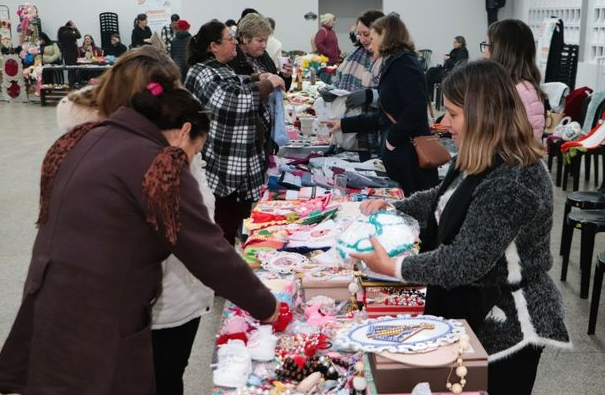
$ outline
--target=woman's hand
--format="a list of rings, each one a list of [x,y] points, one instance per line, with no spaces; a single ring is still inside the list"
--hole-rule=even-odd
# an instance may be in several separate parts
[[[272,324],[276,321],[280,314],[280,303],[277,299],[276,302],[276,306],[274,312],[272,316],[260,322],[263,324]]]
[[[293,72],[293,68],[291,63],[287,62],[282,65],[281,72],[284,77],[287,78],[291,77]]]
[[[321,122],[328,126],[329,130],[329,134],[331,135],[337,130],[341,128],[341,120],[339,119],[331,119]]]
[[[383,200],[375,199],[369,199],[371,200],[366,200],[361,203],[360,208],[361,212],[366,215],[370,215],[379,211],[394,207],[391,204]]]
[[[391,144],[390,144],[388,140],[385,140],[385,144],[386,148],[390,151],[392,151],[396,149],[396,147]]]
[[[395,270],[396,266],[395,260],[389,257],[385,249],[375,237],[371,237],[370,240],[374,249],[372,252],[363,254],[359,253],[350,253],[351,258],[362,260],[371,270],[377,273],[389,276],[396,276]]]
[[[260,81],[261,80],[265,79],[272,83],[273,88],[277,88],[278,87],[282,89],[283,90],[285,90],[285,83],[283,79],[279,76],[275,74],[265,73],[264,73],[259,76]],[[264,78],[262,77],[266,74],[270,74]]]

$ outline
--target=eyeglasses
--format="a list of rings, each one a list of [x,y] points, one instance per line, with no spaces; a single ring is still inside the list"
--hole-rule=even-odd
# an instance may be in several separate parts
[[[484,53],[486,48],[490,48],[493,47],[493,44],[488,44],[488,43],[484,41],[480,43],[480,49],[481,53]]]
[[[233,34],[229,34],[229,36],[228,37],[224,37],[220,39],[217,41],[218,43],[227,42],[232,42],[235,38]]]

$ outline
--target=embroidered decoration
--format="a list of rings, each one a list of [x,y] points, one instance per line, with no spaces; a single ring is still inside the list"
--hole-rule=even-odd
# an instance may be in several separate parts
[[[424,329],[431,330],[435,328],[435,325],[430,323],[421,323],[416,325],[393,326],[391,325],[371,325],[368,330],[367,337],[376,340],[394,342],[403,342],[412,337]]]

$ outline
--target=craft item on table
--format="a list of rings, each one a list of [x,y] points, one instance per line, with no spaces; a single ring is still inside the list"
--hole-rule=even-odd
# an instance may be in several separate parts
[[[411,314],[412,316],[424,313],[426,288],[418,287],[391,287],[371,286],[369,287],[364,287],[364,299],[365,310],[369,318],[376,318],[384,316],[394,316],[398,314]]]
[[[387,177],[381,177],[377,176],[375,172],[370,172],[364,171],[355,170],[351,171],[346,171],[348,181],[347,182],[347,186],[354,188],[360,189],[370,187],[377,187],[382,188],[395,187],[398,185],[397,182]]]
[[[252,366],[250,354],[243,341],[239,340],[232,340],[218,348],[218,358],[217,368],[213,372],[213,381],[215,385],[233,388],[237,388],[245,386],[249,376],[252,372]]]
[[[364,374],[365,370],[365,365],[361,360],[354,365],[355,375],[353,379],[353,388],[355,391],[354,395],[362,395],[366,393],[367,385],[368,384]]]
[[[276,250],[276,247],[260,246],[256,245],[252,246],[244,247],[242,257],[251,267],[255,268],[260,266],[260,260],[258,260],[257,256],[259,252],[274,251]]]
[[[344,379],[343,375],[347,372],[349,367],[348,362],[341,359],[333,359],[327,356],[312,357],[297,356],[285,358],[280,368],[276,370],[277,376],[282,379],[287,379],[301,382],[307,377],[316,372],[320,373],[324,380],[335,380]]]
[[[287,335],[279,337],[276,351],[276,355],[279,361],[284,361],[286,357],[302,356],[313,357],[318,350],[325,350],[329,348],[330,344],[326,335],[318,333],[308,335],[299,333],[294,335]]]
[[[352,328],[339,331],[334,342],[335,346],[344,349],[350,348],[356,351],[375,352],[388,351],[397,353],[414,353],[423,352],[456,342],[461,334],[466,333],[463,324],[455,320],[446,320],[442,318],[428,315],[413,317],[406,315],[399,315],[395,317],[387,317],[366,320],[360,324],[356,324]]]
[[[368,195],[373,197],[382,198],[392,200],[400,200],[404,199],[403,191],[399,188],[368,188],[361,192],[368,194]]]
[[[308,324],[317,326],[322,327],[328,324],[336,321],[335,316],[326,313],[321,310],[321,303],[318,303],[311,305],[304,310],[304,315],[305,319]]]
[[[301,188],[302,183],[301,178],[300,176],[294,174],[294,172],[283,172],[279,180],[279,185],[287,189],[293,189],[297,190]]]
[[[286,191],[285,200],[301,200],[303,201],[313,199],[331,192],[326,189],[315,186],[310,187],[303,187],[298,191],[290,190]]]
[[[279,314],[276,321],[272,325],[275,332],[283,332],[287,327],[293,319],[293,314],[288,304],[284,302],[280,302],[279,305],[280,305],[279,310]]]
[[[314,270],[301,273],[300,280],[300,284],[301,295],[304,300],[309,300],[314,297],[320,295],[327,296],[338,301],[345,301],[349,299],[348,285],[355,279],[354,273],[351,268],[341,267],[321,267]]]
[[[307,230],[302,230],[291,234],[285,247],[287,249],[294,249],[304,247],[311,250],[316,249],[328,249],[335,244],[338,237],[342,232],[341,228],[337,226],[334,220],[326,220]]]
[[[261,262],[261,267],[266,270],[271,272],[283,274],[289,274],[307,264],[309,264],[309,260],[304,256],[300,254],[282,251],[272,251],[270,252],[260,252],[257,257]]]
[[[277,343],[277,337],[273,333],[273,327],[270,325],[262,325],[257,328],[257,330],[251,333],[247,345],[247,347],[250,353],[252,360],[264,362],[268,362],[274,359],[275,355],[275,350]]]
[[[418,237],[420,232],[418,222],[410,216],[403,215],[393,210],[388,210],[384,211],[379,211],[368,216],[364,215],[359,216],[340,236],[335,247],[342,259],[346,259],[351,252],[360,253],[366,253],[374,250],[370,240],[371,237],[376,237],[387,253],[389,257],[401,255],[410,255],[416,253],[416,249],[414,248],[418,241]]]

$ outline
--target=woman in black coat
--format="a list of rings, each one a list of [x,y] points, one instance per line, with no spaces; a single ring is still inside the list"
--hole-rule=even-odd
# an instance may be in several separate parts
[[[360,133],[381,129],[381,154],[388,176],[399,183],[406,195],[435,186],[439,182],[437,169],[421,169],[418,165],[418,159],[411,138],[423,135],[431,135],[428,125],[427,106],[428,100],[424,75],[415,54],[415,47],[403,22],[396,15],[390,14],[375,21],[371,30],[373,53],[384,58],[384,62],[378,87],[380,112],[335,120],[325,122],[331,126],[331,133],[340,127],[343,133]]]
[[[63,26],[59,28],[58,33],[58,40],[60,43],[64,61],[65,65],[73,65],[77,64],[78,50],[77,39],[81,38],[81,35],[74,22],[70,20]]]
[[[150,44],[150,39],[152,35],[151,29],[147,26],[148,24],[147,15],[143,13],[138,15],[134,21],[134,27],[132,31],[131,40],[131,47],[135,48],[143,45]]]

